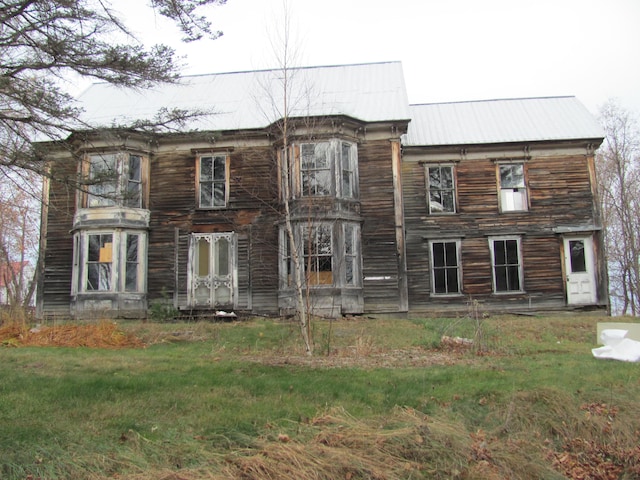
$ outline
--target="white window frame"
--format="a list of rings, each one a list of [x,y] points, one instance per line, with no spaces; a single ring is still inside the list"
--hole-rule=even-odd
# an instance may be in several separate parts
[[[228,155],[222,154],[209,153],[207,154],[201,154],[197,156],[196,167],[196,188],[197,204],[199,209],[222,209],[227,208],[229,199],[230,159]],[[202,175],[202,166],[204,160],[211,161],[211,179]],[[219,175],[216,179],[216,168],[215,170],[216,161],[221,161],[224,168],[222,179]],[[217,201],[215,193],[216,187],[221,185],[224,189],[222,201]],[[210,190],[210,200],[203,202],[203,185],[207,185]]]
[[[130,208],[143,208],[144,202],[144,186],[147,161],[146,157],[138,153],[126,152],[106,152],[102,153],[88,153],[86,157],[86,167],[85,176],[89,182],[83,204],[87,208],[111,207],[116,206]],[[137,178],[131,178],[131,161],[135,156],[139,161],[139,169]],[[105,167],[96,169],[94,165],[100,165],[100,159]],[[104,178],[100,178],[105,171]]]
[[[332,181],[332,173],[334,168],[333,161],[335,157],[332,146],[332,142],[328,141],[310,142],[301,143],[299,150],[300,192],[302,197],[331,196],[335,190],[335,181]],[[323,181],[313,183],[313,190],[305,189],[305,179],[318,178],[323,177]],[[304,152],[311,148],[313,149],[313,156]],[[305,160],[308,156],[311,160]]]
[[[436,296],[459,296],[463,293],[462,282],[461,242],[461,239],[448,239],[435,239],[429,241],[429,250],[431,291],[431,295]],[[437,244],[454,244],[455,248],[456,262],[455,266],[447,265],[445,259],[445,265],[441,266],[436,266],[435,261],[434,246]],[[456,273],[457,291],[436,292],[436,270],[441,270],[445,271],[445,283],[449,284],[446,275],[447,270],[451,270],[455,269]]]
[[[298,257],[301,263],[300,267],[304,273],[307,268],[307,258],[305,254],[308,248],[308,229],[327,228],[330,241],[331,272],[332,280],[331,284],[308,281],[309,288],[329,288],[333,287],[362,288],[362,259],[360,235],[360,224],[356,222],[306,222],[293,225],[293,234],[298,250]],[[280,230],[279,241],[280,288],[284,289],[294,287],[295,268],[290,247],[289,237],[286,227],[282,226]],[[347,267],[347,257],[352,265],[351,279],[349,282]],[[346,239],[350,229],[351,237],[351,243]],[[316,281],[320,277],[320,273],[316,273]],[[307,277],[303,274],[303,280]]]
[[[494,294],[511,294],[524,292],[524,275],[522,251],[521,236],[512,235],[510,236],[496,236],[488,238],[491,258],[492,278],[492,285]],[[510,262],[505,253],[505,264],[496,265],[496,261],[495,242],[504,242],[515,241],[517,250],[517,263]],[[498,290],[498,285],[496,271],[497,268],[505,268],[507,289],[505,290]],[[513,267],[517,267],[518,289],[509,289],[509,277],[512,273]]]
[[[456,197],[457,193],[456,186],[456,172],[454,164],[425,164],[425,177],[427,196],[427,201],[429,214],[444,215],[448,215],[457,213],[457,201]],[[436,168],[440,170],[446,168],[451,170],[451,188],[434,188],[431,184],[431,178],[430,171],[432,168]],[[450,192],[452,199],[452,210],[445,210],[444,206],[440,209],[434,208],[435,202],[433,202],[431,196],[432,192]]]
[[[529,198],[526,174],[525,161],[509,161],[507,162],[497,162],[496,171],[498,185],[499,207],[501,213],[529,211]],[[522,172],[522,182],[515,182],[511,181],[507,182],[503,182],[503,172],[507,169],[515,169],[520,168]]]
[[[147,242],[147,232],[137,230],[117,230],[101,229],[76,232],[74,236],[73,278],[72,291],[73,296],[79,293],[86,294],[121,293],[146,293]],[[111,270],[109,278],[110,285],[108,289],[88,289],[89,271],[89,256],[90,236],[111,235],[112,239],[111,250]],[[129,236],[137,236],[136,282],[136,287],[132,289],[127,288],[127,266],[135,262],[129,262],[127,256],[127,240]]]
[[[342,237],[344,246],[343,253],[343,282],[345,287],[353,287],[358,288],[362,286],[362,261],[360,224],[345,222],[342,227]],[[348,260],[351,260],[352,272],[351,271],[352,279],[353,280],[349,281],[347,268]],[[351,242],[348,241],[349,233],[351,228]]]
[[[327,140],[312,142],[303,142],[292,145],[292,149],[296,153],[294,162],[288,162],[286,152],[281,153],[281,168],[289,168],[294,169],[289,176],[291,183],[291,195],[302,197],[332,197],[348,199],[359,199],[358,151],[356,143],[334,138]],[[305,190],[305,178],[315,175],[323,175],[324,188],[314,187],[313,191]],[[303,152],[313,146],[315,156],[313,161],[305,162]],[[324,160],[323,165],[319,166],[318,151],[322,152],[324,148]]]

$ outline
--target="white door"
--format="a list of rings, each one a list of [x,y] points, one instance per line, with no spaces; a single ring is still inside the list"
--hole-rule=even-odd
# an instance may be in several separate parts
[[[595,269],[592,238],[590,237],[568,237],[564,238],[564,251],[566,271],[567,293],[567,301],[569,305],[592,304],[596,302],[596,292]]]
[[[189,282],[189,304],[194,307],[198,306],[213,307],[224,306],[228,307],[235,305],[235,235],[231,233],[213,233],[209,234],[193,234],[189,254],[190,259]]]

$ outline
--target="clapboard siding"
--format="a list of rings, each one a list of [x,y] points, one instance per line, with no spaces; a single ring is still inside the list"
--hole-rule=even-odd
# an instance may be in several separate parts
[[[73,244],[73,236],[71,232],[75,207],[76,190],[73,186],[77,167],[74,160],[70,159],[53,163],[51,170],[51,178],[49,185],[49,195],[46,207],[46,220],[47,230],[46,247],[44,253],[44,266],[41,292],[43,309],[48,315],[69,315],[72,274]]]
[[[362,230],[362,246],[365,311],[389,312],[398,311],[399,294],[398,283],[398,264],[395,227],[392,167],[392,155],[391,142],[386,141],[366,142],[359,146],[359,165],[361,214],[364,219]]]
[[[484,158],[463,158],[451,152],[456,175],[457,210],[456,214],[432,215],[428,214],[425,174],[425,164],[430,164],[427,150],[420,156],[416,155],[413,161],[405,159],[403,165],[404,197],[410,308],[422,311],[448,306],[465,309],[471,298],[480,300],[496,309],[510,309],[529,305],[566,306],[561,251],[562,237],[555,231],[565,226],[594,228],[596,214],[589,172],[587,155],[562,154],[539,156],[533,155],[524,162],[530,207],[528,211],[500,213],[495,161],[485,152]],[[523,292],[506,295],[493,295],[489,236],[516,235],[520,237],[523,262]],[[462,295],[453,297],[431,296],[429,254],[428,242],[432,239],[459,239],[461,243]]]

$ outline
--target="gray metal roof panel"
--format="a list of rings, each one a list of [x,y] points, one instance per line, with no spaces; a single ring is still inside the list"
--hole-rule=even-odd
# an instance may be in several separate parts
[[[486,144],[531,141],[586,139],[604,138],[604,132],[594,117],[575,97],[546,97],[429,104],[410,105],[412,118],[408,132],[404,139],[404,144],[408,146],[432,146]]]
[[[164,84],[148,90],[125,89],[106,83],[95,83],[77,98],[84,111],[82,121],[90,128],[122,125],[137,119],[153,118],[161,108],[203,109],[214,113],[189,122],[182,130],[228,130],[262,128],[283,117],[284,93],[282,70],[261,70],[255,71],[188,76],[182,78],[179,84]],[[345,115],[368,122],[392,120],[408,120],[410,116],[402,67],[400,61],[351,65],[297,68],[289,70],[289,117]]]

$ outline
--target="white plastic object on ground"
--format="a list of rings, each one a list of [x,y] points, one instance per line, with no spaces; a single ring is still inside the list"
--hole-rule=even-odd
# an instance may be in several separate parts
[[[607,359],[611,359],[630,362],[640,362],[640,342],[625,337],[629,331],[618,329],[606,329],[601,332],[600,340],[604,346],[592,349],[593,356],[597,358]]]

